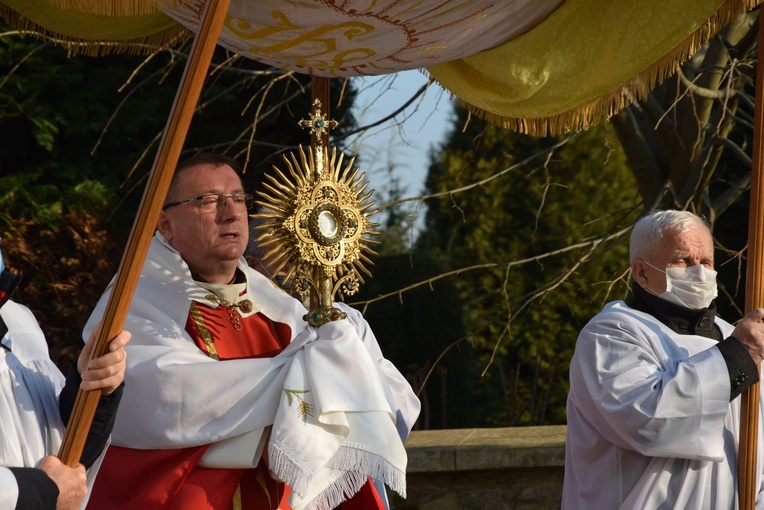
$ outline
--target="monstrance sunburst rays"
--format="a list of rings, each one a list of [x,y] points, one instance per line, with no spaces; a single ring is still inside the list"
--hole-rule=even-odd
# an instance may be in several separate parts
[[[377,203],[370,200],[374,190],[366,192],[369,183],[365,179],[365,173],[358,175],[360,167],[353,168],[354,158],[343,168],[344,155],[333,148],[329,157],[322,151],[305,151],[299,146],[299,157],[293,152],[283,158],[288,170],[287,175],[274,165],[275,174],[268,174],[264,183],[266,191],[260,192],[257,203],[261,210],[252,216],[263,219],[257,241],[267,251],[265,262],[274,269],[273,274],[285,272],[287,281],[293,275],[292,291],[304,297],[312,291],[318,302],[304,318],[314,326],[343,318],[345,314],[332,305],[336,297],[355,294],[364,281],[361,273],[372,276],[365,264],[374,265],[368,255],[377,255],[370,245],[379,243],[370,237],[380,234],[375,230],[379,225],[370,221],[369,216],[377,212],[368,210]]]

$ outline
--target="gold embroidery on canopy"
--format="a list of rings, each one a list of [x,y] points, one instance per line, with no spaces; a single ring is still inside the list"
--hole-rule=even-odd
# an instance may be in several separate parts
[[[272,16],[282,23],[275,25],[267,25],[252,32],[254,25],[248,20],[226,16],[223,24],[236,36],[245,40],[264,39],[282,32],[290,31],[299,31],[301,27],[289,21],[286,15],[278,11],[273,11]]]
[[[298,47],[309,48],[309,53],[298,57],[297,66],[313,66],[330,68],[341,67],[348,61],[372,56],[377,53],[369,48],[355,48],[342,51],[337,54],[337,38],[342,37],[348,41],[368,34],[374,31],[373,25],[357,21],[322,26],[305,32],[300,31],[304,28],[296,25],[288,19],[287,15],[279,11],[273,11],[272,16],[278,23],[253,30],[253,25],[246,20],[227,17],[224,24],[231,33],[242,40],[250,41],[265,40],[279,36],[282,38],[291,36],[290,32],[294,33],[293,37],[265,46],[252,46],[246,50],[256,54],[278,54],[289,50],[293,51]],[[324,56],[320,61],[316,61],[320,56]]]
[[[356,62],[359,60],[364,60],[371,57],[376,53],[373,50],[361,48],[357,48],[339,52],[334,54],[331,60],[314,60],[315,56],[296,59],[296,65],[299,67],[312,67],[324,69],[334,69],[343,68],[350,65],[349,62]]]

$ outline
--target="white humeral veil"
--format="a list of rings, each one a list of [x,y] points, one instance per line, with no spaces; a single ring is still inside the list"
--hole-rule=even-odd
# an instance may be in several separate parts
[[[299,301],[274,288],[265,277],[250,269],[242,257],[238,267],[247,275],[247,293],[240,298],[251,300],[254,308],[243,317],[259,312],[274,321],[289,325],[292,333],[291,343],[274,358],[215,361],[202,352],[184,330],[191,302],[215,308],[217,304],[206,297],[209,291],[195,284],[182,257],[158,234],[153,238],[124,328],[131,332],[125,389],[112,438],[115,445],[141,449],[171,449],[212,444],[212,451],[203,461],[206,466],[237,468],[258,463],[263,445],[262,430],[272,425],[268,450],[270,469],[293,489],[290,504],[297,510],[305,508],[331,509],[358,490],[369,477],[381,480],[405,498],[406,453],[394,421],[401,418],[401,408],[409,429],[420,407],[407,384],[401,384],[402,376],[376,358],[377,345],[367,346],[350,320],[337,321],[313,329],[302,318],[306,311]],[[87,338],[102,316],[111,290],[111,285],[99,301],[82,335]],[[403,395],[403,406],[392,404]]]

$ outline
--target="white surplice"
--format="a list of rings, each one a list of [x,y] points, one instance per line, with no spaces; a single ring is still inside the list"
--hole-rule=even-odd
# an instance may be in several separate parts
[[[36,467],[43,457],[58,454],[65,428],[59,409],[59,396],[67,380],[50,358],[47,342],[34,316],[28,308],[9,300],[0,309],[0,315],[8,328],[6,336],[2,339],[5,346],[10,347],[11,351],[0,348],[0,509],[13,508],[18,497],[17,481],[6,467]],[[87,470],[87,487],[90,492],[106,449]],[[85,508],[89,498],[88,493],[79,508]]]
[[[677,334],[651,316],[628,307],[623,301],[610,303],[586,325],[579,336],[570,369],[570,389],[567,408],[568,422],[563,506],[564,510],[585,509],[737,509],[737,455],[740,397],[730,402],[730,380],[725,361],[714,340],[700,336]],[[760,419],[756,487],[761,487],[762,457]],[[715,319],[725,338],[729,337],[734,327],[721,319]],[[760,489],[755,508],[764,508]]]
[[[2,343],[11,348],[11,353],[0,347],[0,466],[10,467],[34,467],[44,456],[58,452],[65,427],[59,413],[58,396],[64,384],[64,377],[49,357],[48,346],[35,318],[27,308],[12,301],[7,301],[0,309],[0,315],[9,329]],[[14,508],[19,493],[15,478],[6,468],[0,467],[0,508]]]

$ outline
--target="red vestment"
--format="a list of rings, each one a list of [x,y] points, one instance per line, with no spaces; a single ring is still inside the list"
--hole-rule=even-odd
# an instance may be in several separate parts
[[[142,510],[161,509],[184,510],[272,510],[291,508],[285,503],[289,488],[271,478],[262,459],[256,469],[210,469],[196,466],[209,445],[202,446],[177,449],[147,450],[110,446],[97,476],[87,508],[91,510]],[[291,335],[290,328],[284,324],[273,322],[259,312],[244,318],[236,310],[221,305],[214,309],[194,302],[191,307],[185,329],[201,350],[210,357],[220,360],[273,357],[279,353],[288,345]],[[345,510],[386,508],[370,481],[352,499],[337,507]]]

